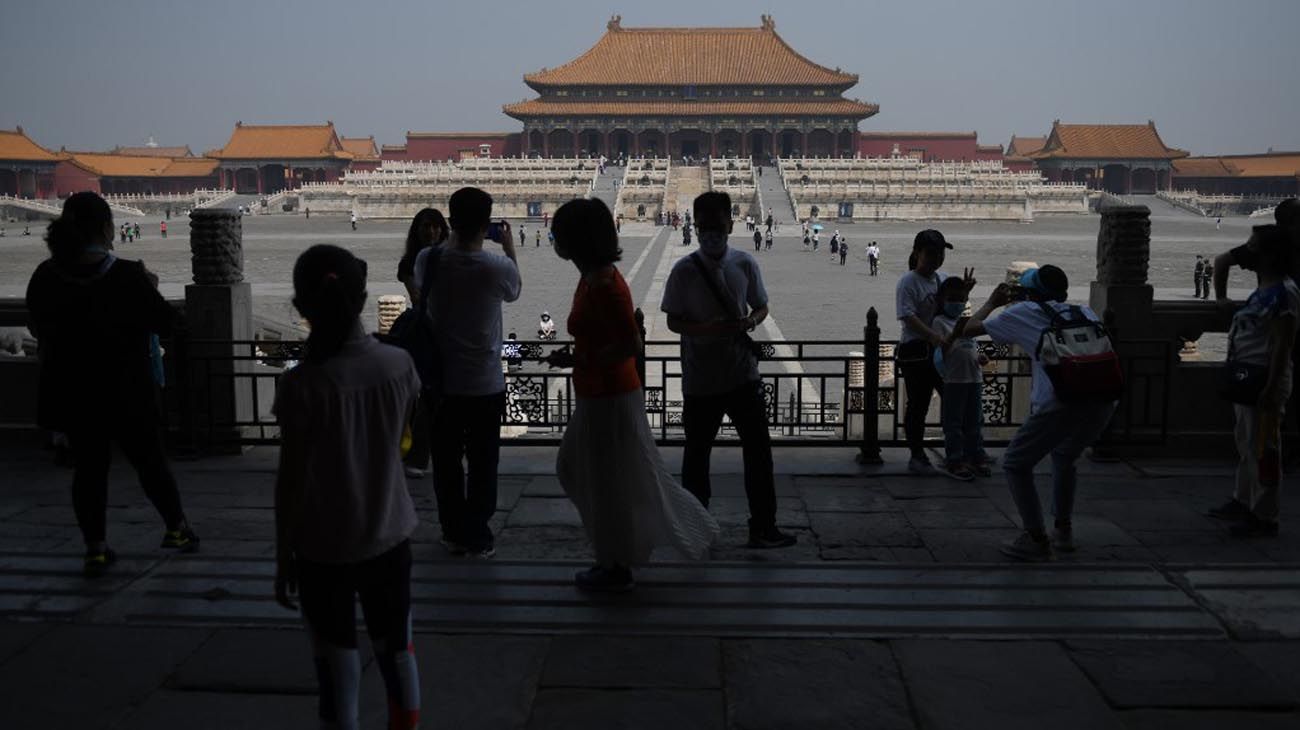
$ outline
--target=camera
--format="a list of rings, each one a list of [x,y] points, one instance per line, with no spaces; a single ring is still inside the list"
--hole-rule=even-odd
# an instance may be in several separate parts
[[[1008,301],[1015,302],[1025,301],[1028,297],[1028,292],[1026,288],[1018,284],[1014,284],[1009,287],[1008,296]]]

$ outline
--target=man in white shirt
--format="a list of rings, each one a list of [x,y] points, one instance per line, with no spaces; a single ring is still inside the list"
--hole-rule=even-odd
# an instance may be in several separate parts
[[[449,201],[451,235],[433,260],[433,271],[426,272],[432,247],[424,249],[415,262],[416,280],[429,283],[428,310],[434,322],[442,366],[442,401],[435,416],[433,434],[433,475],[444,546],[453,554],[494,555],[494,538],[487,523],[496,510],[501,418],[505,402],[505,384],[501,366],[502,304],[519,299],[521,283],[512,231],[507,222],[491,223],[492,198],[481,189],[466,187],[454,192]],[[483,250],[490,228],[493,242],[501,244],[504,256]]]
[[[1023,534],[1002,546],[1002,554],[1023,561],[1051,560],[1054,551],[1073,552],[1072,514],[1077,482],[1075,463],[1084,450],[1099,438],[1115,410],[1116,402],[1061,403],[1037,353],[1043,331],[1053,324],[1044,306],[1059,313],[1079,314],[1091,321],[1101,321],[1089,307],[1079,306],[1075,312],[1067,303],[1068,279],[1062,269],[1052,265],[1024,271],[1019,281],[1025,300],[1011,302],[1012,288],[1005,284],[999,285],[984,305],[964,324],[953,331],[952,338],[989,335],[994,342],[1015,344],[1032,358],[1032,379],[1029,417],[1016,433],[1003,456],[1002,465],[1022,522]],[[1049,541],[1033,475],[1034,466],[1050,453],[1053,465],[1055,528]],[[1004,304],[1006,308],[996,316],[989,315]]]
[[[768,316],[768,300],[758,265],[751,254],[727,246],[727,238],[732,229],[731,200],[726,193],[707,192],[693,201],[701,250],[676,261],[666,283],[661,308],[666,313],[668,328],[681,336],[683,404],[683,422],[686,438],[682,470],[682,484],[707,507],[711,496],[709,465],[712,447],[724,415],[729,417],[742,443],[745,488],[750,510],[749,546],[757,548],[787,547],[796,543],[795,537],[777,530],[772,452],[761,379],[748,334]]]

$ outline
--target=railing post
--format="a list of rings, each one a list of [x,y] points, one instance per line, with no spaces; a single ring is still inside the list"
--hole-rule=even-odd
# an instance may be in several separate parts
[[[646,385],[646,338],[645,317],[642,309],[638,307],[634,312],[634,317],[640,337],[640,345],[636,359],[636,370],[644,392]]]
[[[880,330],[878,324],[878,314],[873,306],[867,312],[863,340],[864,347],[863,416],[862,442],[856,459],[859,464],[879,465],[883,463],[879,442],[880,364]]]

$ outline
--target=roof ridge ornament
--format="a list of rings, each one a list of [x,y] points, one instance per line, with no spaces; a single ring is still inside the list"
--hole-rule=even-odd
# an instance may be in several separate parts
[[[622,29],[621,24],[621,15],[616,14],[611,16],[611,18],[607,24],[607,31],[618,31]]]
[[[773,16],[764,13],[761,17],[761,29],[767,31],[775,31],[775,22]]]

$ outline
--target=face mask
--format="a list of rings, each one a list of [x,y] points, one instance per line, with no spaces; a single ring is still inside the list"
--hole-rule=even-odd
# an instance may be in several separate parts
[[[965,307],[965,302],[945,302],[943,311],[946,316],[953,319],[960,317],[964,311]]]
[[[721,256],[727,247],[728,234],[724,233],[708,231],[710,232],[700,232],[699,236],[700,248],[704,253],[713,257]]]

